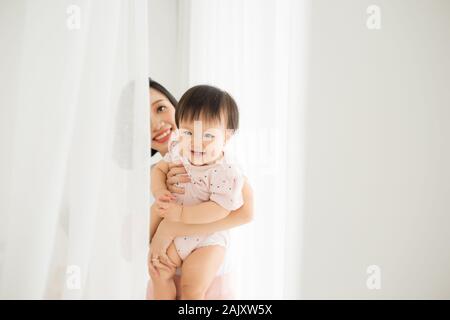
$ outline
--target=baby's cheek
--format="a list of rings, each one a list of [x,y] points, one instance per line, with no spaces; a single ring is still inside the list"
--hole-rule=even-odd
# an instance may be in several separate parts
[[[181,148],[181,155],[184,157],[189,157],[190,155],[190,153],[188,147],[186,145],[182,145]]]
[[[221,154],[221,151],[219,146],[215,145],[211,144],[213,145],[208,146],[207,153],[207,155],[209,159],[214,159]]]
[[[209,154],[217,156],[219,154],[220,154],[222,147],[221,149],[221,144],[216,140],[208,144],[206,148],[210,151]]]

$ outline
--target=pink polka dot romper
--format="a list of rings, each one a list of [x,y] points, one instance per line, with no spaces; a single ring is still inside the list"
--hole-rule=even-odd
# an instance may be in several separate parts
[[[227,210],[233,211],[239,208],[243,205],[242,189],[244,182],[244,177],[241,171],[237,165],[232,163],[227,159],[226,155],[213,164],[201,166],[196,166],[192,164],[186,159],[181,157],[175,140],[171,139],[169,146],[169,152],[164,156],[163,161],[169,162],[182,163],[191,179],[191,182],[187,183],[178,184],[179,187],[184,187],[185,194],[174,194],[176,197],[176,203],[186,206],[196,205],[208,201],[213,201]],[[213,245],[218,245],[228,248],[229,244],[229,231],[227,230],[205,235],[183,236],[174,239],[174,244],[181,259],[185,260],[192,251],[198,248]]]

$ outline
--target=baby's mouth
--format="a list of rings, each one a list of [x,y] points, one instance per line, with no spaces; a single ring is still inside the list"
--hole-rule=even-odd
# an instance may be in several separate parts
[[[194,157],[200,157],[204,156],[205,152],[203,152],[195,151],[191,150],[191,155]]]

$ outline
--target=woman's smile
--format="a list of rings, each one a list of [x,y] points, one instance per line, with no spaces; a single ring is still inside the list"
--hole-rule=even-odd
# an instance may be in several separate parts
[[[159,132],[158,133],[153,139],[155,141],[159,143],[164,143],[168,141],[170,137],[171,132],[171,128],[167,128]]]

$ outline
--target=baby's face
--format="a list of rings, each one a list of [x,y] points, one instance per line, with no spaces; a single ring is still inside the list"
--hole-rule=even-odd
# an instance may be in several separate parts
[[[193,164],[199,166],[213,163],[221,157],[227,140],[227,135],[224,123],[219,122],[203,121],[192,121],[191,122],[181,121],[179,126],[180,142],[181,155],[185,157]]]

